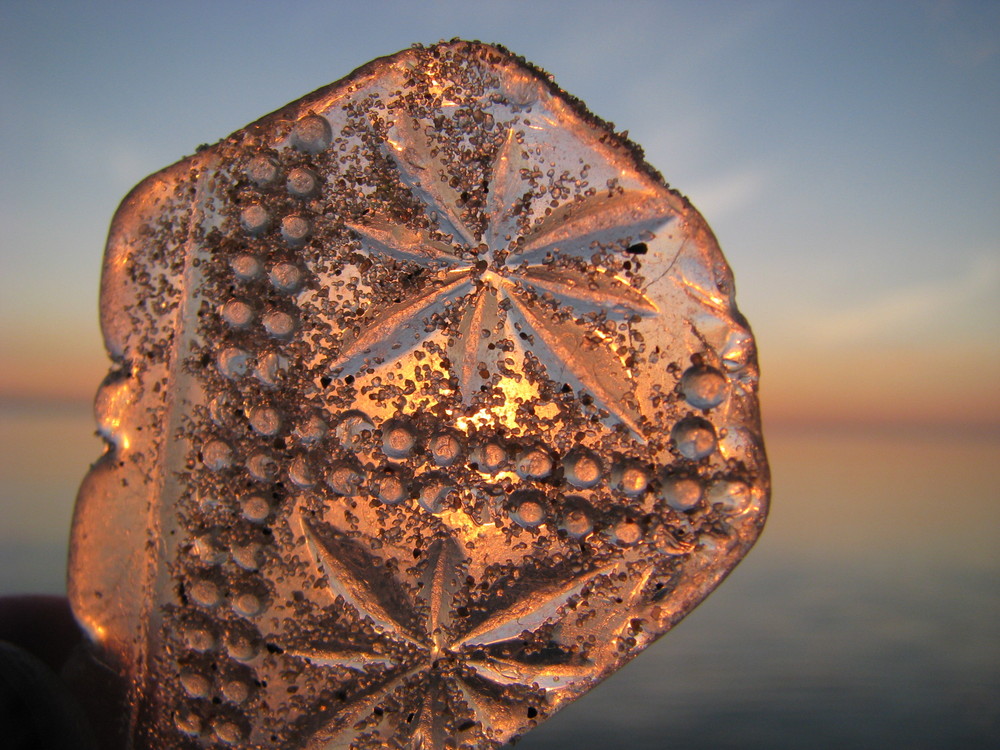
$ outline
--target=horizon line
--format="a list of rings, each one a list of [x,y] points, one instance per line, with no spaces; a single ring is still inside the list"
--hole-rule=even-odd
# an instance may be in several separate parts
[[[933,431],[949,433],[970,433],[985,437],[1000,438],[1000,420],[986,413],[979,419],[928,417],[912,414],[888,415],[855,415],[799,412],[792,414],[783,409],[773,413],[765,408],[762,420],[764,434],[773,431],[791,432],[826,431],[846,431],[869,430],[874,436],[886,431],[904,431],[911,434]],[[77,395],[61,394],[0,393],[0,412],[32,411],[93,410],[94,397],[85,398]]]

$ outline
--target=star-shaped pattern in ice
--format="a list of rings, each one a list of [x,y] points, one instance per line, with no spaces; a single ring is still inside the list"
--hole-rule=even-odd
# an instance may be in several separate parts
[[[637,433],[637,416],[624,399],[631,386],[630,372],[611,343],[589,334],[576,315],[589,312],[626,318],[656,314],[656,304],[626,280],[588,264],[598,248],[624,247],[652,234],[673,218],[673,209],[658,191],[616,187],[581,192],[533,221],[527,219],[526,198],[535,165],[511,123],[493,161],[482,208],[467,208],[467,200],[454,185],[447,164],[427,134],[432,126],[405,116],[390,129],[383,147],[397,168],[401,181],[424,207],[435,229],[414,228],[376,214],[348,223],[372,257],[383,255],[413,264],[428,272],[429,281],[398,303],[372,312],[362,323],[359,333],[346,341],[331,365],[343,375],[373,361],[393,361],[435,332],[435,321],[449,305],[460,305],[461,323],[449,346],[449,359],[466,404],[487,379],[502,351],[493,345],[505,318],[528,336],[532,346],[560,369],[547,375],[585,388],[602,408]],[[573,312],[569,317],[552,313],[551,305]]]
[[[457,726],[478,732],[480,742],[507,737],[525,728],[524,700],[525,695],[548,695],[599,677],[602,649],[615,646],[615,637],[627,616],[590,618],[604,631],[589,655],[552,643],[544,654],[525,649],[523,638],[546,626],[559,625],[564,608],[603,577],[626,570],[622,559],[537,586],[476,616],[468,615],[467,560],[451,536],[434,541],[425,556],[416,598],[380,565],[375,565],[361,546],[342,533],[303,519],[302,528],[313,560],[331,594],[343,601],[359,622],[368,622],[377,634],[367,642],[348,642],[332,647],[322,633],[304,634],[305,646],[289,645],[284,652],[322,667],[339,667],[379,676],[372,688],[353,698],[318,733],[313,743],[327,749],[365,747],[368,737],[383,743],[390,740],[402,747],[441,747]],[[617,593],[633,605],[650,579],[649,571],[628,582]]]

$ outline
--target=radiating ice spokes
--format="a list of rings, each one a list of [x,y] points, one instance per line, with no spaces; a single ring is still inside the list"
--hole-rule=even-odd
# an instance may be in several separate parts
[[[599,245],[607,246],[646,237],[674,218],[671,204],[653,190],[613,188],[574,196],[528,227],[520,215],[532,165],[512,122],[493,162],[484,208],[467,210],[440,151],[428,138],[425,124],[407,116],[391,127],[383,148],[396,167],[401,180],[437,224],[436,231],[405,226],[378,216],[347,223],[370,253],[405,261],[434,273],[431,279],[403,300],[368,317],[358,335],[343,346],[330,366],[343,373],[359,368],[366,359],[396,360],[433,334],[437,327],[427,321],[453,304],[461,307],[461,323],[449,346],[449,358],[466,405],[494,371],[502,350],[494,345],[503,326],[514,322],[536,349],[546,352],[560,371],[547,373],[551,379],[567,379],[588,390],[602,408],[638,434],[639,416],[627,401],[632,375],[609,343],[596,339],[575,316],[587,312],[628,318],[656,314],[656,304],[622,278],[586,265]],[[556,315],[538,300],[542,296],[572,316]]]
[[[354,569],[364,556],[361,546],[338,531],[325,530],[309,520],[300,519],[309,552],[335,598],[340,598],[360,620],[370,621],[380,638],[338,649],[288,646],[284,652],[322,667],[342,667],[361,672],[379,667],[382,681],[335,716],[316,739],[330,738],[326,750],[355,747],[368,732],[382,741],[409,742],[411,747],[440,747],[455,725],[478,726],[484,738],[507,737],[523,728],[523,717],[511,715],[518,698],[534,691],[560,691],[597,677],[618,632],[624,626],[651,577],[650,569],[626,583],[620,593],[625,609],[614,608],[595,618],[604,635],[585,660],[568,649],[541,662],[515,649],[502,656],[488,650],[492,647],[518,643],[522,635],[553,625],[561,635],[567,626],[560,620],[564,607],[603,577],[626,571],[624,558],[530,590],[470,625],[459,620],[461,596],[468,593],[465,579],[469,564],[453,537],[444,537],[430,544],[420,579],[418,603],[397,596],[406,588],[390,574],[373,574],[373,568]],[[396,702],[402,709],[396,712],[381,710],[387,702]],[[379,644],[396,646],[392,656]]]

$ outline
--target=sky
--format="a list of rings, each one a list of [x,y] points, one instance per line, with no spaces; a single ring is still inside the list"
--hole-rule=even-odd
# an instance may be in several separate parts
[[[188,0],[112,2],[0,0],[0,509],[0,592],[62,592],[74,488],[103,447],[93,433],[88,404],[109,367],[98,325],[99,272],[108,226],[119,202],[139,180],[381,55],[454,37],[498,42],[550,72],[558,84],[644,147],[648,161],[703,212],[735,272],[738,304],[754,329],[760,352],[764,433],[774,477],[774,504],[762,541],[722,588],[618,681],[618,693],[596,693],[548,724],[603,746],[662,747],[662,735],[639,743],[627,724],[641,714],[654,730],[689,718],[699,730],[675,735],[679,747],[754,747],[803,746],[932,746],[939,735],[961,744],[963,727],[984,726],[991,748],[1000,732],[1000,655],[996,644],[1000,435],[1000,2],[936,0],[527,1]],[[730,743],[712,741],[712,732],[751,732]],[[531,747],[565,747],[567,733]]]
[[[547,70],[561,86],[644,147],[649,161],[705,214],[735,271],[739,304],[758,337],[765,422],[1000,429],[1000,45],[1000,2],[543,2],[266,2],[0,2],[0,7],[0,377],[0,402],[88,401],[107,368],[96,319],[99,270],[107,226],[121,197],[140,179],[378,56],[456,36],[500,43]]]

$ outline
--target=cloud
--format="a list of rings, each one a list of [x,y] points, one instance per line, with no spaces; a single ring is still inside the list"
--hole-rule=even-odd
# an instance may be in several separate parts
[[[946,329],[971,323],[997,328],[1000,317],[1000,259],[994,256],[980,256],[959,276],[887,290],[881,295],[864,300],[854,305],[819,316],[809,327],[812,336],[826,343],[840,344],[892,337],[908,332]],[[983,304],[988,312],[983,315]]]
[[[761,167],[751,166],[716,177],[684,191],[700,212],[714,222],[724,219],[762,199],[771,180],[768,170]]]

